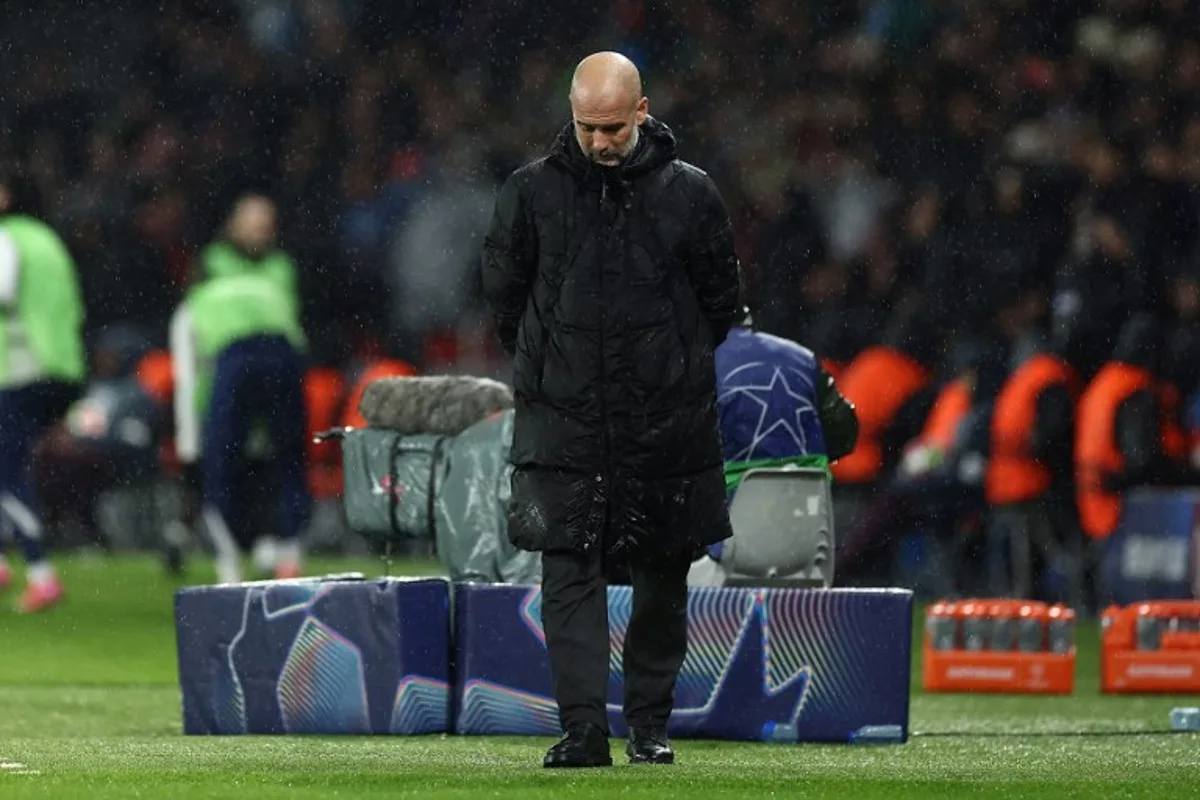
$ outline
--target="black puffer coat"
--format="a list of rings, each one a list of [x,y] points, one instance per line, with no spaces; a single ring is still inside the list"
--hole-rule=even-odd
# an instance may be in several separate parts
[[[608,556],[631,552],[685,555],[732,535],[726,509],[715,391],[714,349],[724,338],[739,312],[737,264],[728,214],[716,187],[703,171],[676,159],[675,139],[666,126],[648,117],[633,155],[622,167],[604,168],[586,160],[569,125],[561,132],[549,156],[514,171],[501,190],[482,258],[483,288],[504,347],[514,358],[515,417],[510,538],[521,549],[584,552],[603,546]]]

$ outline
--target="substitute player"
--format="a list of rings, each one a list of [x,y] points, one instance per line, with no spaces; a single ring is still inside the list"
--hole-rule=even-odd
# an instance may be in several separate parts
[[[6,530],[16,541],[27,563],[26,588],[17,605],[23,613],[51,607],[62,598],[64,588],[44,552],[42,518],[32,484],[32,450],[38,438],[63,415],[78,396],[86,372],[82,333],[84,311],[74,263],[61,238],[48,225],[25,213],[20,183],[13,175],[0,175],[0,534]],[[0,554],[0,589],[12,582],[11,569]]]
[[[299,535],[308,518],[311,501],[305,473],[306,414],[303,393],[303,356],[305,338],[293,304],[270,274],[248,271],[203,281],[195,286],[171,322],[171,346],[176,386],[176,448],[183,463],[198,463],[204,522],[216,550],[218,574],[223,583],[241,581],[241,549],[233,532],[243,523],[245,509],[239,508],[236,487],[251,429],[260,425],[266,430],[278,479],[280,511],[275,573],[278,578],[297,577],[301,572]]]

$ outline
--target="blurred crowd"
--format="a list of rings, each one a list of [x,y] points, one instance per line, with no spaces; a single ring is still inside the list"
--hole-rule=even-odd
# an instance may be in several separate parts
[[[1156,319],[1156,368],[1185,398],[1194,398],[1200,373],[1200,42],[1200,3],[1190,0],[701,0],[607,0],[560,11],[522,0],[160,0],[113,5],[47,3],[10,16],[1,33],[0,62],[12,78],[0,96],[0,160],[21,165],[37,186],[43,216],[65,234],[80,267],[92,333],[117,323],[135,324],[161,344],[198,249],[215,237],[235,197],[250,189],[266,193],[279,205],[279,244],[298,261],[305,312],[317,363],[339,365],[354,354],[389,353],[425,367],[441,334],[488,342],[475,284],[480,240],[498,183],[512,168],[543,153],[567,116],[566,91],[575,62],[591,50],[620,49],[642,67],[651,113],[673,127],[683,156],[711,173],[729,204],[758,325],[810,346],[835,367],[896,335],[946,382],[980,351],[1010,367],[1047,342],[1065,343],[1084,381],[1112,356],[1121,327],[1141,313]]]
[[[190,257],[213,236],[234,198],[249,187],[269,193],[280,204],[281,242],[301,263],[308,324],[342,349],[320,357],[344,358],[348,347],[409,347],[475,311],[475,255],[497,183],[510,169],[543,151],[567,114],[566,89],[574,62],[590,49],[621,49],[642,66],[654,114],[676,129],[684,155],[714,175],[737,219],[739,251],[761,305],[762,323],[842,360],[878,339],[891,314],[915,308],[951,342],[968,335],[1045,329],[1052,320],[1091,327],[1098,364],[1117,320],[1137,309],[1184,313],[1195,281],[1200,165],[1200,46],[1187,34],[1199,19],[1190,0],[1063,0],[1043,5],[1024,0],[852,0],[665,3],[613,0],[554,15],[520,2],[341,0],[171,0],[104,10],[88,4],[34,8],[10,18],[6,59],[23,63],[0,101],[0,158],[21,163],[35,177],[47,218],[67,234],[84,272],[92,329],[123,320],[160,333],[184,283]],[[1028,300],[1005,326],[995,318],[1016,296]]]

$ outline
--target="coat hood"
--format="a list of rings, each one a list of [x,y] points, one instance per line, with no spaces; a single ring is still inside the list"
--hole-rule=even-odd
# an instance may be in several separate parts
[[[557,136],[551,149],[550,161],[578,177],[596,180],[629,180],[648,173],[674,160],[677,156],[676,139],[669,126],[648,115],[646,120],[639,128],[639,141],[633,153],[627,161],[616,167],[608,167],[594,163],[583,154],[576,137],[573,122],[566,124]]]
[[[1154,317],[1149,314],[1141,313],[1135,315],[1122,327],[1113,356],[1113,360],[1147,369],[1155,374],[1159,372],[1162,343],[1161,329]]]

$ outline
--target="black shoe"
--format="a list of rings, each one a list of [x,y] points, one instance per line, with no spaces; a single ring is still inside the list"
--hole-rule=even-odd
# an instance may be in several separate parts
[[[569,726],[562,739],[548,750],[544,760],[544,768],[579,768],[612,766],[613,762],[611,757],[607,735],[596,725],[589,723],[580,723]]]
[[[175,545],[167,545],[164,551],[164,566],[168,574],[174,576],[179,576],[183,574],[184,570],[184,554],[181,548]]]
[[[668,739],[665,727],[659,726],[631,728],[626,751],[631,764],[674,764],[674,754]]]

